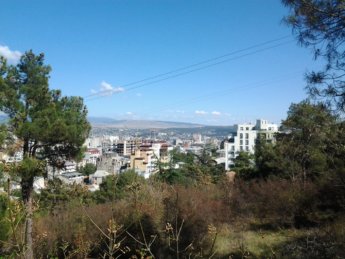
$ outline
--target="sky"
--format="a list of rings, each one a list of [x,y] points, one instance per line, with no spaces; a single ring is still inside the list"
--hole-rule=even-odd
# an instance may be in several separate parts
[[[31,49],[36,53],[44,53],[46,63],[52,67],[50,82],[50,89],[61,89],[64,95],[83,96],[90,116],[120,119],[137,119],[188,122],[210,125],[230,125],[250,122],[254,123],[256,119],[262,118],[278,124],[285,118],[290,105],[306,98],[304,75],[308,71],[316,69],[321,65],[314,62],[311,50],[301,47],[296,41],[290,28],[281,21],[288,11],[279,0],[146,0],[66,0],[36,1],[0,0],[0,55],[5,56],[12,65],[17,63],[22,53]]]

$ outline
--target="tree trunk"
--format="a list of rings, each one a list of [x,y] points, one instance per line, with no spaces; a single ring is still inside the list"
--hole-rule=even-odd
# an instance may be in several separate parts
[[[33,206],[32,201],[33,181],[33,177],[28,178],[30,179],[22,179],[22,195],[24,203],[26,215],[25,220],[25,245],[26,245],[24,253],[24,258],[27,259],[34,259],[33,250],[33,239],[32,235],[33,221]]]

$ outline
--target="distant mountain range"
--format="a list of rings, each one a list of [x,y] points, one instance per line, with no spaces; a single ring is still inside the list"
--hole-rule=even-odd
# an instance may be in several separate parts
[[[88,117],[89,122],[90,122],[93,127],[112,128],[119,128],[142,129],[147,129],[154,128],[158,129],[175,128],[197,128],[204,127],[204,125],[198,124],[189,123],[181,122],[159,121],[145,120],[118,120],[109,118],[101,117]]]
[[[181,122],[158,121],[146,120],[118,120],[110,118],[102,117],[87,117],[92,126],[97,128],[117,128],[140,129],[157,129],[180,128],[197,128],[204,127],[205,125],[189,123]],[[0,115],[0,123],[6,122],[9,118],[5,115]]]

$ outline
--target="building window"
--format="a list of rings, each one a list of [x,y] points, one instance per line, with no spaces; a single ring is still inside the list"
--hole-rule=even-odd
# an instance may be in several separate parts
[[[246,130],[249,130],[249,127],[246,127]]]
[[[240,133],[240,139],[243,139],[243,133]]]
[[[240,145],[243,145],[243,140],[240,140]]]
[[[240,127],[240,130],[243,130],[243,127]]]
[[[246,145],[249,145],[249,140],[247,140],[245,141]]]
[[[245,136],[248,140],[249,137],[249,133],[246,133]]]
[[[243,146],[240,146],[240,151],[243,151]]]
[[[246,146],[246,151],[249,151],[249,146]]]

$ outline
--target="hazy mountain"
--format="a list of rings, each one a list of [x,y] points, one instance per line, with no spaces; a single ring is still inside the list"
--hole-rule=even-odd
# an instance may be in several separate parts
[[[126,121],[124,120],[118,120],[110,118],[104,117],[90,117],[92,116],[88,117],[89,122],[93,125],[102,124],[115,124],[120,123]]]
[[[178,122],[161,121],[141,120],[118,120],[110,118],[104,117],[88,117],[89,121],[93,127],[114,128],[119,128],[142,129],[149,129],[154,128],[158,129],[177,128],[194,128],[203,127],[204,125],[190,123]],[[5,115],[0,115],[0,123],[6,122],[9,118]]]
[[[141,120],[118,120],[109,118],[101,117],[88,117],[89,121],[93,127],[103,127],[122,128],[143,129],[158,128],[162,129],[167,128],[190,128],[203,127],[203,125],[190,123],[178,122],[163,121]]]

